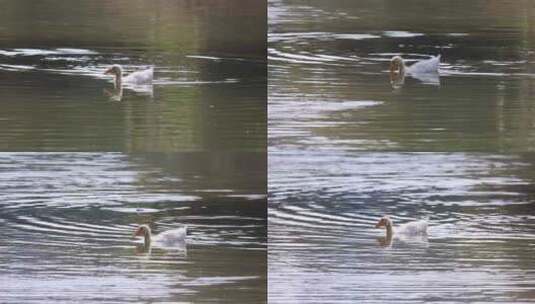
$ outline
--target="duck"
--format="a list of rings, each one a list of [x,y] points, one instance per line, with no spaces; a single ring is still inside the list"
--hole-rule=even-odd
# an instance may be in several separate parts
[[[427,228],[428,226],[427,221],[423,220],[409,222],[401,225],[395,228],[394,229],[393,222],[388,215],[384,215],[375,226],[375,228],[380,228],[385,227],[386,231],[386,238],[391,239],[394,234],[398,235],[409,236],[418,236],[427,235]]]
[[[137,227],[134,233],[134,237],[140,236],[144,237],[144,247],[149,249],[153,243],[160,247],[170,247],[183,248],[186,242],[187,232],[187,226],[183,226],[179,228],[165,231],[157,235],[153,236],[149,225],[144,224]]]
[[[441,55],[437,55],[432,57],[428,59],[422,60],[415,63],[410,66],[406,66],[404,61],[402,57],[398,56],[394,56],[391,60],[390,65],[390,71],[391,75],[403,75],[434,74],[438,74],[439,70],[440,62]]]
[[[152,84],[153,78],[153,67],[141,71],[137,71],[123,77],[123,70],[121,66],[116,64],[106,70],[103,74],[110,75],[114,75],[115,79],[114,84],[116,89],[118,88],[122,88],[122,84],[125,83],[136,85],[148,85]]]
[[[391,59],[390,66],[390,78],[392,86],[395,89],[401,88],[404,84],[405,76],[408,75],[426,84],[438,86],[440,85],[439,68],[441,54],[428,59],[419,61],[408,67],[405,64],[404,60],[399,56],[395,56]]]

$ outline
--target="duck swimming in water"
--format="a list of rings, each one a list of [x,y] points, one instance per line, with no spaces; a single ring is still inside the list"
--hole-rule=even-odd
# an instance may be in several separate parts
[[[412,235],[427,234],[427,222],[424,220],[414,221],[406,223],[394,228],[393,223],[389,216],[384,215],[379,221],[374,228],[378,228],[385,227],[386,229],[386,235],[390,234],[393,235],[394,233],[399,234]]]
[[[379,243],[383,246],[390,246],[394,237],[398,239],[409,241],[424,240],[426,241],[427,237],[427,228],[428,226],[427,221],[423,220],[409,222],[395,227],[390,217],[385,215],[379,221],[375,226],[375,228],[380,228],[385,227],[386,232],[386,236],[380,239]]]
[[[153,236],[150,227],[147,225],[141,225],[134,231],[134,237],[142,236],[144,239],[144,247],[149,248],[154,244],[160,247],[172,247],[181,248],[185,247],[186,240],[187,234],[187,225],[176,229],[169,230]]]
[[[392,84],[395,88],[403,85],[406,75],[410,76],[423,82],[429,84],[438,85],[440,84],[439,75],[440,60],[441,54],[428,59],[419,61],[409,66],[406,65],[401,56],[395,56],[391,59],[389,71],[390,71],[390,79]]]
[[[439,73],[440,59],[441,55],[439,55],[429,58],[431,59],[422,60],[415,63],[410,66],[406,66],[404,60],[399,56],[395,56],[391,59],[390,68],[390,74],[407,74],[411,75],[418,74]]]
[[[122,88],[122,84],[125,83],[136,85],[148,85],[152,84],[153,78],[153,66],[145,70],[139,71],[134,72],[126,76],[123,76],[123,70],[121,66],[117,64],[113,65],[113,66],[106,70],[104,74],[110,75],[114,75],[115,79],[114,83],[116,88]]]

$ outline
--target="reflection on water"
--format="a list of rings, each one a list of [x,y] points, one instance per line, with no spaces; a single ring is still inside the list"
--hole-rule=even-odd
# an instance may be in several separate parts
[[[0,225],[3,236],[0,241],[0,303],[37,303],[62,301],[87,302],[204,302],[264,302],[266,295],[266,266],[265,155],[261,153],[195,153],[165,154],[77,153],[13,154],[0,154]],[[161,246],[156,242],[149,249],[132,236],[138,224],[149,224],[154,235],[188,225],[188,233],[186,246]],[[232,288],[232,293],[224,292]]]
[[[269,62],[269,138],[271,147],[359,150],[435,151],[535,151],[535,131],[532,111],[531,88],[534,75],[532,65],[535,43],[530,15],[533,8],[525,2],[511,1],[472,1],[458,5],[412,0],[401,3],[394,1],[327,1],[274,0],[269,2],[268,58]],[[403,79],[396,79],[392,87],[389,76],[389,63],[393,56],[402,56],[409,66],[415,62],[441,53],[440,75],[409,75]],[[348,102],[368,104],[373,101],[375,106],[336,110],[330,110]],[[309,111],[316,113],[313,117],[308,116]]]
[[[269,160],[269,301],[276,303],[339,303],[357,302],[388,303],[409,300],[416,303],[435,302],[529,302],[533,300],[535,283],[533,252],[535,227],[535,216],[533,204],[535,177],[534,173],[535,160],[534,156],[502,156],[489,154],[441,153],[381,153],[307,152],[297,150],[271,153]],[[384,214],[390,215],[395,225],[426,218],[429,225],[428,236],[394,235],[392,239],[386,237],[384,229],[376,229],[375,225]]]
[[[265,148],[266,129],[265,122],[266,117],[265,88],[265,74],[258,74],[265,68],[260,62],[217,59],[182,58],[179,63],[166,54],[160,54],[162,62],[156,65],[153,85],[126,84],[114,89],[113,78],[103,73],[113,63],[118,63],[111,53],[99,53],[94,55],[83,55],[84,59],[73,66],[62,61],[49,62],[41,55],[33,55],[28,59],[24,56],[0,56],[0,60],[17,63],[8,67],[0,65],[2,106],[0,144],[3,150],[86,150],[157,151],[231,149],[238,147],[249,150],[260,150]],[[138,64],[122,64],[126,74],[146,66],[146,61]],[[62,58],[79,57],[80,55],[66,54]],[[135,58],[123,51],[120,56],[130,56],[126,60]]]
[[[0,149],[4,151],[139,151],[144,152],[237,150],[259,151],[265,149],[266,125],[265,3],[250,1],[246,3],[233,3],[226,1],[169,2],[137,1],[100,1],[76,4],[53,0],[37,4],[9,0],[3,2],[2,29],[0,36],[0,107]],[[103,72],[113,64],[121,64],[126,74],[154,65],[154,79],[152,87],[126,84],[122,90],[113,90],[113,80]],[[245,26],[249,31],[246,36],[242,31]]]
[[[179,54],[187,54],[193,52],[218,56],[225,54],[230,57],[238,57],[261,58],[265,57],[266,5],[264,1],[236,2],[221,0],[179,1],[156,1],[139,0],[134,3],[128,0],[106,1],[94,1],[74,4],[60,0],[52,0],[37,3],[3,0],[1,45],[22,49],[28,49],[34,46],[58,48],[67,52],[77,48],[92,48],[96,46],[102,46],[122,49],[127,48],[148,53],[153,50],[166,50]],[[54,51],[47,51],[48,55],[56,55]],[[244,28],[248,29],[247,35],[242,32]]]

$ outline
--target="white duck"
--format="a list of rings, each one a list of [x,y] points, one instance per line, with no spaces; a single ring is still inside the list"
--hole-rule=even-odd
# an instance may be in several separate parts
[[[425,220],[415,221],[406,223],[394,228],[392,220],[387,216],[383,216],[376,225],[375,228],[379,228],[384,227],[386,228],[386,238],[391,239],[394,234],[398,235],[411,236],[421,236],[427,234],[427,228],[428,224]]]
[[[408,67],[405,64],[403,59],[399,56],[395,56],[391,59],[390,68],[390,73],[393,74],[403,75],[406,74],[410,75],[427,74],[438,74],[439,70],[440,63],[440,59],[441,55],[440,55],[429,58],[431,59],[422,60],[415,63]]]
[[[148,85],[152,84],[153,78],[153,66],[145,70],[139,71],[134,72],[128,75],[123,77],[123,71],[121,65],[116,64],[106,70],[104,74],[110,74],[115,76],[115,88],[122,88],[122,84],[125,83],[136,85]]]
[[[391,59],[390,68],[390,76],[392,87],[397,88],[403,86],[406,74],[424,83],[434,85],[440,85],[439,71],[440,61],[440,55],[428,59],[419,61],[408,67],[405,64],[403,59],[399,56],[395,56]]]
[[[152,237],[151,228],[147,225],[141,225],[135,230],[134,237],[140,236],[144,236],[144,246],[147,248],[151,247],[152,244],[162,247],[170,247],[183,248],[185,245],[187,234],[187,225],[179,228],[166,231]]]

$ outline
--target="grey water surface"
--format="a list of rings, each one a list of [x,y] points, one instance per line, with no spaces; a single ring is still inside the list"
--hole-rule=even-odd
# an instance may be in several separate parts
[[[269,2],[268,52],[269,70],[269,142],[274,149],[284,148],[401,151],[491,151],[512,152],[535,151],[535,133],[531,85],[534,80],[535,37],[531,20],[533,9],[527,2],[509,1],[471,1],[461,4],[456,2],[396,1],[320,1],[275,0]],[[388,74],[389,61],[395,55],[400,55],[409,63],[438,54],[442,54],[439,82],[407,77],[403,86],[393,88]]]
[[[268,300],[273,303],[526,303],[535,301],[535,262],[533,258],[535,228],[534,123],[532,92],[534,43],[533,8],[529,2],[501,1],[430,2],[426,1],[324,1],[274,0],[268,2],[268,28],[269,177]],[[409,63],[438,54],[442,55],[439,79],[406,78],[402,85],[391,85],[388,72],[391,56],[400,55]],[[376,229],[375,225],[383,214],[389,214],[396,225],[423,218],[429,225],[427,237],[385,237],[385,229]]]
[[[533,257],[535,242],[535,215],[533,205],[535,194],[535,156],[510,156],[471,153],[323,152],[287,151],[269,154],[269,259],[268,264],[269,302],[276,303],[520,303],[534,302],[535,297],[535,261]],[[383,214],[389,214],[395,225],[425,218],[429,225],[427,237],[396,237],[390,242],[386,241],[384,229],[376,229],[375,225]]]
[[[148,153],[130,155],[121,153],[0,153],[0,231],[0,302],[5,303],[214,303],[264,303],[266,298],[266,229],[265,189],[266,181],[265,155],[257,153],[225,153],[214,155],[210,153]],[[145,248],[141,240],[133,240],[134,229],[140,224],[149,224],[154,234],[188,225],[186,246]]]

